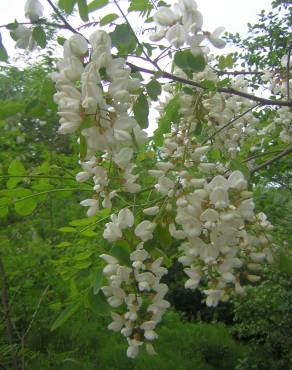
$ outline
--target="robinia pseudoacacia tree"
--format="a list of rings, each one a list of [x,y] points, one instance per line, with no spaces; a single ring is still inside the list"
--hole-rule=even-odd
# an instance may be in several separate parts
[[[100,237],[107,241],[105,249],[100,256],[104,263],[94,293],[106,301],[111,308],[112,321],[107,328],[121,333],[128,342],[127,357],[137,357],[140,348],[144,345],[149,354],[155,354],[153,343],[157,336],[155,330],[170,305],[165,298],[169,287],[163,282],[169,266],[177,259],[184,267],[186,289],[202,289],[208,306],[215,307],[221,301],[226,301],[234,294],[244,295],[244,285],[260,281],[260,264],[272,263],[275,246],[269,232],[272,226],[263,212],[255,213],[251,176],[292,153],[291,43],[277,68],[269,70],[237,70],[241,62],[232,54],[213,56],[217,49],[223,49],[226,43],[220,36],[224,30],[221,26],[210,32],[204,29],[203,18],[194,0],[180,0],[171,6],[163,1],[134,0],[130,1],[87,0],[46,0],[53,12],[51,19],[43,14],[43,4],[38,0],[26,0],[24,12],[29,21],[22,25],[16,21],[7,26],[18,48],[31,50],[46,46],[47,26],[58,31],[58,41],[63,47],[63,55],[51,76],[56,88],[54,96],[60,118],[59,134],[75,136],[80,148],[76,156],[81,168],[76,177],[76,182],[92,182],[92,195],[79,203],[87,209],[87,216],[92,217],[107,208],[107,216],[100,220],[105,223]],[[154,108],[159,112],[158,127],[150,138],[146,133],[149,121],[153,126]],[[246,77],[256,73],[261,84],[256,91]],[[75,14],[71,19],[75,24],[77,11],[84,24],[76,29],[68,19],[68,15]],[[276,153],[268,148],[275,139],[282,145]],[[139,34],[132,23],[133,15],[139,17]],[[0,55],[2,61],[9,59],[1,42]],[[269,158],[257,166],[254,161],[258,157]],[[99,20],[89,20],[93,13]],[[268,118],[261,119],[268,108]]]

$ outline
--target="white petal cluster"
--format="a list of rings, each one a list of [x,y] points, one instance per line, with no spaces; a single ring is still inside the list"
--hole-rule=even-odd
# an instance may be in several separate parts
[[[203,49],[201,45],[204,39],[206,39],[217,48],[222,48],[225,46],[225,42],[220,38],[220,34],[224,31],[224,27],[218,27],[211,33],[202,31],[203,21],[203,16],[197,9],[197,3],[193,0],[182,0],[174,4],[172,10],[170,7],[164,6],[159,7],[153,18],[157,26],[156,32],[149,37],[153,41],[159,41],[163,38],[166,38],[170,44],[177,48],[181,47],[185,44],[189,46],[194,55],[197,54],[203,54]]]
[[[160,278],[167,273],[167,269],[162,266],[162,257],[152,261],[150,255],[143,247],[143,241],[137,247],[130,255],[130,266],[124,266],[120,265],[115,257],[105,254],[100,257],[108,263],[103,270],[108,280],[108,285],[101,288],[111,306],[115,308],[123,305],[127,308],[124,313],[111,312],[112,320],[107,329],[119,332],[127,338],[128,343],[127,356],[134,359],[138,354],[140,345],[146,344],[146,349],[149,354],[155,354],[152,343],[158,336],[154,329],[160,321],[166,309],[170,306],[169,302],[164,299],[168,289],[165,284],[160,283]]]
[[[76,177],[77,181],[82,182],[92,178],[94,184],[93,189],[96,194],[93,199],[82,201],[81,205],[90,207],[87,215],[91,215],[98,211],[100,205],[105,208],[111,208],[113,199],[120,188],[132,193],[140,191],[141,187],[137,182],[137,175],[133,173],[135,167],[132,163],[136,146],[144,144],[147,140],[147,134],[140,127],[134,118],[128,115],[128,111],[132,103],[132,96],[140,86],[139,80],[130,77],[131,70],[125,64],[125,60],[121,58],[113,59],[111,53],[111,41],[109,36],[105,31],[97,30],[88,38],[92,49],[89,62],[85,65],[85,59],[88,55],[88,44],[85,38],[78,34],[72,36],[65,42],[63,58],[58,64],[59,72],[52,75],[55,81],[58,92],[53,96],[59,108],[58,113],[61,117],[59,131],[62,135],[77,132],[82,135],[86,143],[86,160],[81,162],[82,170]],[[110,174],[106,164],[110,161],[118,171],[123,181],[122,186],[117,184],[115,190],[110,183]],[[86,118],[89,123],[83,128],[81,124]],[[106,89],[102,86],[106,84]],[[100,153],[99,157],[95,153]]]
[[[36,21],[43,16],[43,12],[44,10],[43,5],[38,1],[40,0],[27,0],[25,4],[24,11],[25,9],[25,17],[30,19],[32,21]]]

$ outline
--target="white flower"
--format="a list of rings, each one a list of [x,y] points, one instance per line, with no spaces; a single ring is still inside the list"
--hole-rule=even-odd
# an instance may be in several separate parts
[[[109,241],[110,242],[116,241],[122,238],[122,232],[119,227],[118,225],[113,222],[108,222],[110,223],[106,223],[105,227],[106,227],[103,233],[103,237]]]
[[[41,17],[43,16],[43,11],[44,9],[42,4],[37,0],[27,0],[25,4],[24,10],[25,12],[25,17],[30,19],[32,22],[36,21]]]
[[[147,220],[144,220],[136,226],[135,231],[135,235],[143,241],[147,241],[153,238],[153,231],[156,225],[156,224],[151,222]]]
[[[121,230],[126,229],[124,228],[132,227],[134,223],[134,216],[132,212],[127,208],[123,208],[118,214],[118,225]]]
[[[157,324],[155,321],[145,321],[140,327],[143,331],[144,329],[144,336],[147,340],[151,341],[157,338],[158,336],[154,331],[155,328]]]
[[[170,189],[173,189],[175,184],[172,180],[165,176],[160,176],[158,182],[155,186],[157,190],[161,193],[166,195]]]
[[[213,32],[212,34],[208,34],[208,32],[206,36],[212,44],[214,46],[217,48],[221,48],[220,49],[225,47],[226,43],[225,41],[219,38],[219,37],[224,30],[224,27],[217,27]]]
[[[208,290],[204,290],[203,292],[207,295],[206,304],[209,307],[216,307],[218,304],[223,295],[223,291],[222,290],[210,289]]]
[[[157,214],[159,211],[159,207],[157,206],[152,206],[154,207],[147,208],[143,210],[143,213],[148,216],[152,216]]]
[[[127,338],[129,346],[127,350],[127,357],[132,358],[133,358],[137,357],[139,350],[139,345],[140,347],[143,343],[143,342],[133,339],[131,339]]]
[[[90,208],[88,210],[87,212],[87,216],[90,217],[94,216],[98,211],[99,209],[99,203],[97,199],[86,199],[80,202],[81,207],[82,206],[86,206]]]
[[[114,312],[111,312],[111,316],[113,320],[113,322],[112,323],[108,325],[108,329],[117,332],[119,332],[122,328],[125,322],[124,318],[118,314]]]
[[[179,18],[179,15],[177,15],[168,7],[163,6],[158,9],[158,11],[154,14],[153,18],[155,22],[156,23],[162,26],[170,26],[177,22]]]
[[[133,155],[133,150],[134,149],[125,147],[126,148],[122,148],[120,151],[113,155],[113,160],[121,169],[125,169],[127,167],[131,160]]]
[[[86,55],[88,51],[88,45],[86,40],[82,35],[78,34],[74,34],[67,40],[66,41],[64,45],[64,53],[70,52],[71,53],[78,57]]]
[[[33,50],[34,49],[36,45],[34,40],[32,36],[32,31],[28,28],[22,25],[18,25],[16,29],[13,32],[17,40],[15,46],[16,48]]]
[[[174,25],[168,29],[165,36],[166,38],[169,42],[170,43],[177,48],[178,48],[183,45],[186,40],[187,36],[187,34],[185,29],[182,25],[178,24],[176,24]]]
[[[242,172],[238,171],[233,171],[228,178],[228,181],[229,187],[234,189],[241,190],[245,190],[247,187],[247,181],[246,181]]]
[[[225,189],[221,187],[216,187],[212,192],[210,195],[210,203],[215,205],[215,208],[221,209],[222,208],[226,208],[229,204],[228,191]]]

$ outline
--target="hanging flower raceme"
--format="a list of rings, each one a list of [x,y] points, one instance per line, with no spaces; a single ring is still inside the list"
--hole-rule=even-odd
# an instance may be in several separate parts
[[[143,221],[134,228],[134,217],[130,209],[124,208],[117,214],[111,215],[111,222],[107,223],[103,236],[111,243],[123,238],[124,232],[130,229],[133,234],[141,241],[134,250],[129,254],[129,262],[127,266],[121,265],[116,257],[109,254],[102,254],[100,257],[108,264],[104,267],[103,271],[107,279],[108,284],[101,288],[110,306],[114,308],[120,308],[119,313],[113,312],[111,314],[113,321],[108,327],[111,330],[119,332],[127,338],[128,344],[127,356],[133,358],[137,356],[140,347],[145,343],[147,352],[151,354],[155,353],[152,343],[157,337],[155,330],[169,304],[164,298],[168,290],[167,286],[160,282],[161,277],[167,273],[167,269],[162,266],[163,258],[161,257],[153,260],[151,256],[144,248],[144,242],[153,238],[153,229],[156,226],[149,221]],[[120,313],[123,306],[125,308],[124,312]]]

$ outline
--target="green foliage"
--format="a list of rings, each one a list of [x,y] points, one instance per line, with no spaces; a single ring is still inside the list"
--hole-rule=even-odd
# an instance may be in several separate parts
[[[142,93],[143,94],[140,94],[135,103],[133,106],[133,108],[134,116],[141,128],[147,128],[149,123],[148,124],[149,106],[148,101],[146,96]]]
[[[204,55],[202,54],[193,55],[190,50],[186,50],[182,51],[178,51],[174,56],[174,61],[175,65],[182,69],[186,74],[189,78],[191,78],[193,73],[199,72],[203,71],[206,65],[206,61]]]

